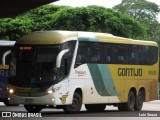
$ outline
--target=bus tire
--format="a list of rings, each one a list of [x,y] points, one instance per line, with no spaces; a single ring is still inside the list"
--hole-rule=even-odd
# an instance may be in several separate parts
[[[18,106],[18,104],[11,104],[7,101],[9,100],[5,100],[4,102],[5,106]]]
[[[105,110],[106,106],[106,104],[86,104],[85,107],[87,111],[92,112],[101,112]]]
[[[82,98],[79,93],[76,93],[75,91],[73,98],[72,104],[70,105],[65,105],[63,108],[63,110],[67,113],[75,113],[79,112],[82,106]]]
[[[137,97],[136,95],[136,100],[134,110],[137,111],[141,111],[143,104],[144,100],[144,96],[142,92],[143,91],[139,91]]]
[[[134,111],[135,102],[136,100],[135,99],[135,95],[133,91],[130,91],[128,95],[128,101],[129,102],[125,103],[124,108],[125,111]]]
[[[45,106],[39,105],[24,105],[24,108],[30,113],[37,113],[41,111],[44,107]]]

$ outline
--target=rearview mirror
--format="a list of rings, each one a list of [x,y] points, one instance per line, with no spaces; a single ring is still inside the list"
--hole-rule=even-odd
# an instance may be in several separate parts
[[[7,51],[3,54],[2,59],[2,63],[4,67],[6,64],[6,56],[10,54],[11,52],[11,50],[8,51]]]
[[[61,62],[63,55],[67,53],[69,50],[70,49],[64,49],[66,50],[62,50],[58,55],[56,59],[56,68],[60,68]]]

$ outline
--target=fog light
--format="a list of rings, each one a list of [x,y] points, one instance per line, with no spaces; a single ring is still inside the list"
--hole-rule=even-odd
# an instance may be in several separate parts
[[[54,92],[52,90],[48,90],[47,93],[50,94]]]
[[[51,101],[54,101],[54,99],[51,99]]]
[[[10,89],[9,92],[9,93],[13,94],[11,93],[14,93],[14,90],[12,89]]]

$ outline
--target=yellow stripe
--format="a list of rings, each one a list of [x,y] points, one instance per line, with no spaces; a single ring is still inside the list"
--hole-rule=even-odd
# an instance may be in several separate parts
[[[0,65],[0,69],[9,69],[9,65]]]

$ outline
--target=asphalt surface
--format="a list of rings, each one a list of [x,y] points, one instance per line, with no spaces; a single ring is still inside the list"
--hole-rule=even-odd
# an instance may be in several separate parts
[[[118,111],[117,107],[110,106],[106,106],[106,108],[104,112],[87,112],[83,105],[80,113],[74,114],[66,114],[63,110],[59,109],[52,109],[50,108],[44,109],[41,111],[42,112],[36,115],[30,115],[23,107],[23,105],[17,106],[13,106],[7,107],[2,103],[0,103],[0,120],[1,120],[3,113],[3,120],[15,120],[19,119],[23,117],[23,119],[29,119],[40,120],[38,119],[46,120],[50,120],[54,118],[54,120],[70,120],[74,119],[79,120],[102,120],[106,119],[117,120],[130,120],[134,119],[139,120],[160,120],[160,100],[156,100],[158,101],[145,102],[143,106],[142,111],[124,112]],[[11,113],[11,117],[6,117],[6,112],[7,112]]]

